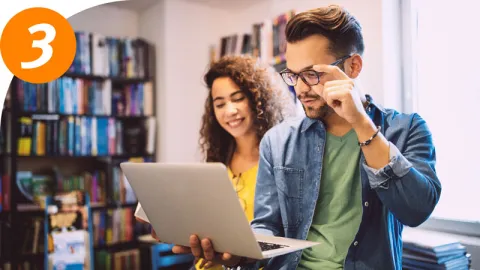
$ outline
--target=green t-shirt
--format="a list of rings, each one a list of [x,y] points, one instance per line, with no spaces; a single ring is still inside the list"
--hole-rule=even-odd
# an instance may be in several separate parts
[[[324,160],[319,195],[311,227],[306,240],[319,242],[319,245],[304,250],[298,269],[343,269],[344,262],[349,248],[353,241],[360,225],[362,214],[361,184],[359,163],[360,151],[356,134],[353,129],[342,137],[338,137],[327,133]]]

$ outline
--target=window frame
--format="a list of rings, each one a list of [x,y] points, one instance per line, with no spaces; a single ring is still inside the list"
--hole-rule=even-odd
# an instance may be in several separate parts
[[[418,111],[418,75],[418,71],[416,61],[417,57],[417,28],[418,24],[417,1],[423,0],[401,0],[399,8],[400,16],[401,36],[402,40],[401,47],[401,59],[402,66],[401,70],[402,94],[402,110],[407,113]],[[468,236],[480,237],[480,221],[468,221],[435,217],[431,217],[420,226],[421,228],[441,232],[450,233]]]

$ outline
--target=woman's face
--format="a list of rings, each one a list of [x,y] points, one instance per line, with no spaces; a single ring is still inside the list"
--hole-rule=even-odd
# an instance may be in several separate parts
[[[235,138],[241,137],[253,131],[254,129],[254,117],[253,112],[250,107],[248,98],[236,84],[228,77],[222,77],[215,80],[212,85],[212,89],[211,93],[212,97],[215,116],[220,125],[230,134]]]

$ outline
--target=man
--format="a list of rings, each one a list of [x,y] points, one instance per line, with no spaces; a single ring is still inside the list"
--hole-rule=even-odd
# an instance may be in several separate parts
[[[286,121],[268,131],[260,145],[260,158],[255,201],[255,217],[251,225],[255,232],[259,233],[321,242],[316,247],[277,257],[262,263],[266,269],[401,269],[401,234],[403,225],[418,226],[428,218],[439,201],[441,186],[435,171],[435,152],[431,134],[424,120],[416,114],[403,114],[376,104],[370,96],[362,94],[354,82],[362,72],[364,44],[359,22],[345,10],[338,6],[331,6],[300,13],[291,19],[286,27],[287,47],[287,69],[281,72],[284,81],[295,88],[296,93],[304,108],[307,117],[293,121]],[[204,257],[231,266],[242,266],[246,268],[258,268],[260,263],[234,257],[228,254],[214,256],[214,248],[208,239],[200,240],[193,236],[191,240],[191,252],[197,257]],[[185,252],[184,248],[176,247],[174,252]]]

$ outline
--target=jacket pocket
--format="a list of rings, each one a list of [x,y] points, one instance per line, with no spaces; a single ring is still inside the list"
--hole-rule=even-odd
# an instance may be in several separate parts
[[[288,229],[293,229],[298,228],[302,220],[302,205],[303,191],[304,173],[304,169],[287,167],[276,166],[274,169],[275,179],[278,192],[278,196],[283,226]]]

